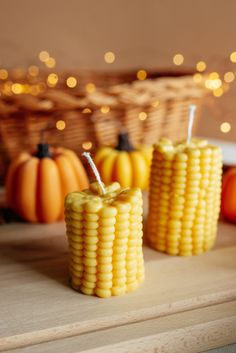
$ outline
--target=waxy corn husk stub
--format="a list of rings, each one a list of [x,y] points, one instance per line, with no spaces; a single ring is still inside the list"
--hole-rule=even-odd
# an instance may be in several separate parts
[[[131,291],[137,288],[144,278],[144,265],[142,249],[142,238],[143,234],[142,227],[142,195],[140,190],[135,188],[131,189],[120,188],[119,183],[114,183],[105,188],[106,193],[103,195],[99,187],[98,183],[93,183],[87,191],[70,193],[65,200],[65,212],[67,232],[69,247],[70,271],[71,283],[74,289],[78,290],[87,295],[96,295],[102,298],[121,295]]]
[[[154,146],[153,159],[151,168],[149,202],[149,213],[147,227],[147,237],[151,246],[157,250],[173,255],[191,256],[200,254],[209,249],[214,245],[217,231],[217,224],[220,208],[221,183],[222,175],[222,157],[221,150],[217,147],[209,144],[204,140],[192,139],[189,144],[184,143],[174,144],[168,139],[161,139],[159,143]]]

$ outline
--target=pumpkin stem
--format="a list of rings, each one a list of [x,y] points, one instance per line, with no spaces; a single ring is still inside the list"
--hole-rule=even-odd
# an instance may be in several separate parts
[[[130,151],[134,150],[134,148],[129,139],[129,137],[128,132],[120,132],[118,136],[118,143],[115,149],[121,151]]]
[[[51,156],[51,154],[49,150],[49,145],[45,143],[40,143],[37,145],[37,149],[38,148],[36,153],[35,156],[41,159],[42,158],[46,158],[46,157],[50,158]]]

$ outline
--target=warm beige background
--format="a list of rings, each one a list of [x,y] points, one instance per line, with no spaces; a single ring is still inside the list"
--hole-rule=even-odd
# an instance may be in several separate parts
[[[155,69],[172,67],[172,57],[174,53],[179,52],[183,53],[185,57],[184,67],[193,67],[197,61],[201,59],[206,60],[211,71],[220,69],[223,71],[236,70],[236,65],[231,64],[228,59],[229,53],[236,49],[236,26],[235,22],[236,6],[236,0],[139,0],[135,1],[121,0],[117,1],[107,0],[89,0],[85,1],[73,0],[64,1],[60,0],[0,0],[0,23],[1,27],[0,36],[0,66],[5,67],[27,65],[37,62],[37,53],[44,48],[57,59],[58,68],[121,69],[138,68]],[[236,140],[236,103],[234,98],[235,88],[224,98],[217,99],[217,104],[215,108],[204,112],[200,132],[220,137]],[[103,55],[106,50],[115,51],[117,58],[113,65],[104,64]],[[219,128],[220,123],[226,120],[232,124],[232,131],[227,134],[220,133]]]

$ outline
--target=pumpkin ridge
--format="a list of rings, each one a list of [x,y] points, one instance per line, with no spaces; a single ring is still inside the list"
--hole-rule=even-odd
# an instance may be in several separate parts
[[[17,205],[17,210],[21,217],[26,220],[32,222],[38,222],[37,215],[35,204],[36,200],[37,174],[39,161],[36,157],[32,157],[25,161],[19,171],[17,182],[17,187],[16,185],[17,193],[16,197],[17,201],[16,203]]]

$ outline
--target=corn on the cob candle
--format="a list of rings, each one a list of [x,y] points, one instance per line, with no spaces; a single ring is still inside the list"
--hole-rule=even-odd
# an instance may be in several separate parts
[[[199,254],[209,249],[214,245],[217,229],[217,223],[220,207],[221,178],[222,174],[222,161],[221,150],[217,147],[209,144],[204,140],[192,139],[186,143],[173,144],[169,139],[161,139],[154,147],[151,175],[149,202],[149,213],[147,231],[148,235],[148,239],[152,247],[160,251],[173,255],[191,256]]]
[[[71,193],[66,197],[65,204],[65,213],[69,246],[70,270],[71,283],[74,289],[78,290],[87,295],[96,295],[103,298],[113,296],[122,295],[135,289],[144,280],[144,268],[142,248],[142,195],[140,190],[136,188],[121,188],[118,183],[114,183],[106,187],[101,186],[101,182],[90,183],[90,188],[81,192],[75,192]]]

